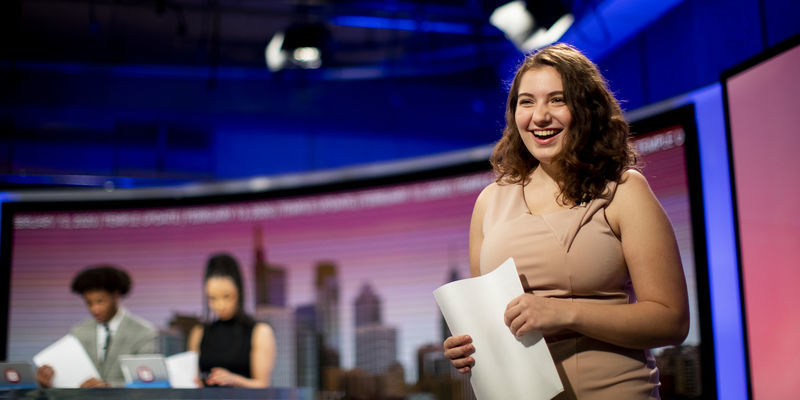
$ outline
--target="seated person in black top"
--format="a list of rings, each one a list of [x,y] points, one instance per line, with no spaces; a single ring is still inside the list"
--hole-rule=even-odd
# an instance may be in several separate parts
[[[207,264],[204,280],[204,288],[208,303],[207,314],[209,310],[215,314],[217,319],[202,326],[195,326],[189,336],[188,350],[199,352],[199,367],[206,386],[228,386],[250,388],[261,388],[268,387],[275,360],[276,346],[273,331],[266,323],[256,322],[244,312],[243,305],[244,294],[241,275],[236,260],[228,254],[222,253],[211,257]]]

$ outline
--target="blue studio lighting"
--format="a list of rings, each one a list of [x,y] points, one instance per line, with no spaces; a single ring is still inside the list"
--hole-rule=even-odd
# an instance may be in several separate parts
[[[746,400],[748,391],[742,318],[740,304],[740,293],[734,224],[734,213],[730,180],[721,84],[717,83],[693,92],[687,97],[695,103],[702,179],[704,199],[704,207],[711,307],[716,370],[717,398],[723,400]]]
[[[426,32],[430,32],[452,34],[473,34],[473,26],[463,23],[436,21],[419,21],[412,19],[365,16],[336,16],[330,22],[336,25],[362,28],[385,29]]]

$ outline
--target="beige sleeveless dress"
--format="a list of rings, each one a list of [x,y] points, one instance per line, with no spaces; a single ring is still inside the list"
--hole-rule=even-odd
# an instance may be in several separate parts
[[[594,302],[612,304],[626,304],[635,300],[620,242],[609,226],[605,216],[605,208],[616,191],[616,183],[610,183],[607,197],[593,200],[588,204],[541,215],[532,215],[526,206],[520,184],[493,184],[485,189],[488,203],[483,222],[483,240],[480,256],[480,270],[482,275],[494,269],[509,257],[514,258],[525,291],[548,297],[567,298],[577,302]],[[658,399],[659,378],[655,362],[649,351],[627,349],[571,332],[565,333],[546,338],[565,389],[555,400],[575,399],[586,400],[603,399]]]

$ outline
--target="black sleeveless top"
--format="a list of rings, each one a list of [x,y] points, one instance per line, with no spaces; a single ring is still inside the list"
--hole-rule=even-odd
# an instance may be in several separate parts
[[[201,373],[209,373],[212,368],[219,367],[251,379],[250,357],[252,340],[252,334],[255,323],[251,321],[233,320],[218,320],[204,327],[204,331],[200,346],[199,365]]]

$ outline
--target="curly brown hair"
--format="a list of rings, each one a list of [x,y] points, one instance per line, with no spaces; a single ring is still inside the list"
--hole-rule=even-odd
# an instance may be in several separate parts
[[[560,186],[560,200],[568,204],[580,204],[602,196],[609,181],[619,181],[624,170],[636,167],[637,159],[636,154],[628,142],[629,128],[618,102],[609,89],[606,81],[595,64],[574,47],[560,43],[545,47],[527,56],[517,71],[509,90],[505,115],[506,123],[502,137],[495,146],[490,161],[497,175],[497,183],[527,183],[531,172],[540,164],[525,147],[516,125],[515,118],[521,77],[529,70],[549,65],[556,69],[562,78],[566,104],[572,116],[572,126],[566,133],[562,149],[554,161],[560,175],[555,177]]]

